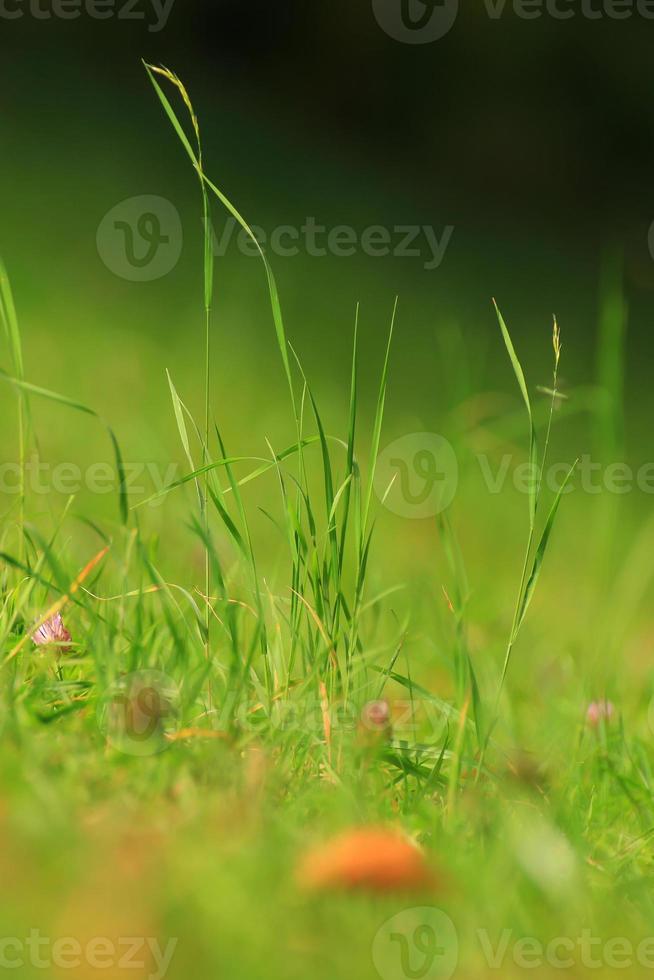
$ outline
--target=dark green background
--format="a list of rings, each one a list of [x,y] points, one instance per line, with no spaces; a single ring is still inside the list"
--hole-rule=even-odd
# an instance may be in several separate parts
[[[650,187],[654,158],[650,80],[654,20],[522,20],[510,11],[492,21],[482,5],[463,10],[448,36],[425,46],[398,44],[381,31],[368,2],[177,2],[165,30],[155,34],[137,21],[0,19],[0,246],[18,294],[30,379],[87,401],[112,420],[132,457],[158,450],[166,458],[175,442],[164,370],[169,366],[192,409],[202,404],[201,230],[196,182],[145,76],[140,57],[170,66],[185,80],[202,121],[208,171],[250,220],[269,229],[313,216],[324,225],[454,224],[455,232],[441,268],[426,272],[420,259],[273,257],[289,333],[337,428],[345,420],[349,349],[356,301],[362,303],[363,383],[371,400],[394,296],[400,303],[389,400],[391,432],[442,430],[443,412],[474,390],[513,390],[490,300],[498,297],[533,386],[549,382],[551,315],[559,316],[565,349],[562,373],[571,389],[594,383],[602,255],[622,250],[629,314],[626,381],[628,451],[636,463],[648,458],[653,267],[647,232],[654,215]],[[214,413],[242,451],[261,447],[263,416],[267,435],[288,442],[288,413],[261,268],[232,249],[216,266]],[[104,214],[118,202],[137,194],[161,194],[175,203],[182,215],[186,244],[176,271],[155,283],[129,283],[113,276],[98,258],[94,236]],[[592,450],[592,426],[582,419],[569,424],[565,437],[574,453]],[[50,433],[60,453],[68,433],[57,420]]]

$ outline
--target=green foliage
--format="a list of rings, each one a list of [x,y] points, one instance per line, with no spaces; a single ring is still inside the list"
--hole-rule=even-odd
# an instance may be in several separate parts
[[[234,455],[226,446],[222,401],[212,388],[213,270],[210,203],[215,198],[257,243],[252,227],[206,173],[198,121],[186,88],[172,72],[146,64],[149,79],[201,185],[203,223],[204,419],[190,409],[193,395],[167,373],[172,412],[187,471],[128,509],[126,471],[114,429],[86,404],[27,381],[15,304],[4,267],[0,263],[0,311],[11,369],[0,374],[18,394],[18,453],[22,472],[28,450],[39,450],[29,413],[32,399],[98,420],[109,435],[119,481],[119,523],[75,513],[71,497],[54,521],[21,484],[18,520],[10,508],[0,536],[0,733],[6,749],[0,769],[0,788],[38,803],[58,841],[80,811],[104,802],[154,812],[165,832],[183,825],[176,847],[167,839],[166,886],[152,889],[149,904],[201,949],[199,975],[209,976],[260,951],[274,975],[289,975],[288,957],[269,953],[283,941],[310,948],[297,975],[367,975],[373,933],[398,910],[398,898],[333,898],[318,907],[298,898],[293,875],[298,846],[357,822],[398,824],[443,865],[458,887],[425,900],[446,905],[470,951],[477,927],[494,935],[506,927],[547,938],[577,927],[581,907],[590,908],[598,928],[615,930],[614,903],[604,901],[608,881],[625,898],[620,929],[635,935],[648,922],[653,768],[643,695],[628,721],[619,710],[591,728],[583,718],[592,683],[564,652],[555,581],[550,584],[546,614],[527,618],[550,549],[562,499],[574,479],[575,463],[547,507],[544,479],[559,393],[560,334],[553,324],[554,367],[547,414],[533,401],[509,328],[496,306],[500,332],[527,416],[527,458],[531,465],[526,546],[515,604],[509,609],[499,553],[523,512],[510,509],[508,531],[489,508],[466,513],[456,506],[416,532],[398,524],[395,554],[404,557],[427,538],[435,572],[427,583],[402,583],[409,600],[397,605],[398,587],[379,574],[375,473],[384,430],[398,303],[394,305],[371,406],[361,395],[361,312],[357,307],[341,433],[287,336],[277,285],[267,257],[259,245],[280,361],[293,415],[281,449],[268,439],[262,455]],[[616,573],[608,647],[618,649],[647,594],[650,525]],[[170,543],[147,528],[147,504],[165,505],[164,529],[172,533],[184,520],[189,553],[201,552],[203,569],[176,581],[163,571]],[[146,739],[130,739],[124,718],[140,709],[139,683],[157,691],[158,712]],[[619,402],[619,371],[610,371],[623,342],[616,318],[605,311],[603,379]],[[383,697],[395,707],[393,729],[375,742],[361,727],[363,705]],[[31,637],[52,611],[60,611],[73,640],[37,648]],[[540,661],[554,647],[546,666],[565,677],[551,698],[540,686]],[[484,533],[496,544],[484,552],[483,577],[471,552]],[[273,560],[261,547],[261,518],[278,541]],[[512,409],[497,421],[507,441],[515,435]],[[218,951],[211,917],[218,908],[226,929]],[[189,120],[182,122],[162,83],[181,99]],[[511,620],[502,658],[499,637]],[[445,613],[435,611],[442,585]],[[215,833],[216,812],[227,830]],[[534,746],[535,764],[521,749]],[[86,847],[81,830],[74,847]],[[194,491],[187,509],[184,488]]]

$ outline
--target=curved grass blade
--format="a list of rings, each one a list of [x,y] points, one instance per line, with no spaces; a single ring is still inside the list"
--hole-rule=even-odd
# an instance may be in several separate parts
[[[24,376],[23,358],[21,341],[16,310],[7,270],[0,257],[0,319],[3,324],[11,356],[15,374],[22,380]]]
[[[132,506],[132,510],[138,509],[166,495],[173,490],[190,482],[196,480],[198,476],[221,467],[225,467],[244,462],[262,461],[262,465],[243,478],[238,481],[238,486],[241,487],[263,475],[272,469],[279,463],[298,452],[298,445],[295,444],[276,455],[276,461],[263,461],[264,458],[247,456],[227,458],[212,462],[200,467],[147,498]],[[303,438],[301,445],[303,449],[319,441],[319,436]]]
[[[143,62],[147,73],[165,111],[173,127],[203,182],[219,200],[246,233],[256,247],[264,265],[277,340],[290,393],[296,422],[298,417],[288,352],[288,346],[276,281],[263,249],[253,230],[245,219],[227,197],[204,173],[201,160],[193,150],[181,124],[172,106],[155,77],[155,73],[167,78],[180,92],[190,114],[196,134],[199,138],[197,118],[187,93],[182,84],[172,72]]]
[[[114,455],[119,482],[118,490],[120,515],[123,525],[128,524],[127,492],[125,470],[119,445],[116,436],[112,429],[96,411],[68,397],[11,376],[0,368],[0,378],[20,389],[35,395],[65,406],[97,419],[104,427],[110,439]]]
[[[19,642],[10,652],[3,662],[2,667],[15,657],[31,638],[33,633],[66,605],[79,589],[82,583],[105,556],[109,550],[109,546],[105,546],[86,565],[71,584],[66,594],[59,598],[41,617],[34,625],[30,631],[26,632]]]
[[[365,535],[367,527],[370,507],[374,485],[377,458],[379,449],[385,404],[390,352],[398,304],[398,297],[396,297],[394,304],[381,378],[377,401],[372,440],[369,476],[365,495],[361,528],[361,534]]]
[[[538,470],[538,455],[536,434],[531,404],[523,370],[515,350],[510,334],[503,317],[494,298],[493,303],[501,330],[505,346],[509,356],[522,396],[528,414],[530,434],[530,441],[529,456],[531,467],[531,474],[529,496],[530,526],[533,528],[535,522],[537,506],[537,483],[536,474]]]
[[[576,460],[568,472],[558,491],[553,503],[534,557],[532,569],[526,586],[515,633],[521,626],[531,601],[540,573],[552,530],[555,522],[562,496],[580,460]]]

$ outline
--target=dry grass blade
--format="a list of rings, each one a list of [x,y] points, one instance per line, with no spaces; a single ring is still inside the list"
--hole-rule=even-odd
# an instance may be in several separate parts
[[[16,656],[30,639],[35,631],[52,617],[62,610],[76,592],[91,572],[102,560],[111,548],[105,545],[86,565],[72,583],[67,593],[59,598],[42,616],[33,626],[31,630],[27,632],[10,652],[5,659],[3,666]]]

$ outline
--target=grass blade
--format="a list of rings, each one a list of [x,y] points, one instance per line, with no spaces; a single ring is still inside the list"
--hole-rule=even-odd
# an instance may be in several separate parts
[[[538,466],[538,454],[535,428],[531,404],[523,370],[513,344],[510,334],[503,317],[495,300],[493,300],[494,306],[501,330],[505,346],[509,356],[522,396],[527,412],[529,421],[530,437],[529,457],[531,466],[531,473],[529,499],[530,524],[533,528],[535,521],[537,506],[537,481],[536,477]]]
[[[517,623],[517,631],[521,626],[531,601],[540,573],[552,530],[554,525],[561,500],[579,461],[577,459],[568,472],[558,491],[552,506],[536,551],[532,568],[525,590],[521,608]]]
[[[68,397],[53,391],[32,384],[17,378],[12,377],[0,368],[0,377],[17,388],[67,407],[97,419],[103,426],[109,436],[114,454],[119,482],[118,494],[121,519],[123,524],[128,524],[128,513],[126,479],[125,470],[119,445],[115,434],[111,428],[96,411]]]

